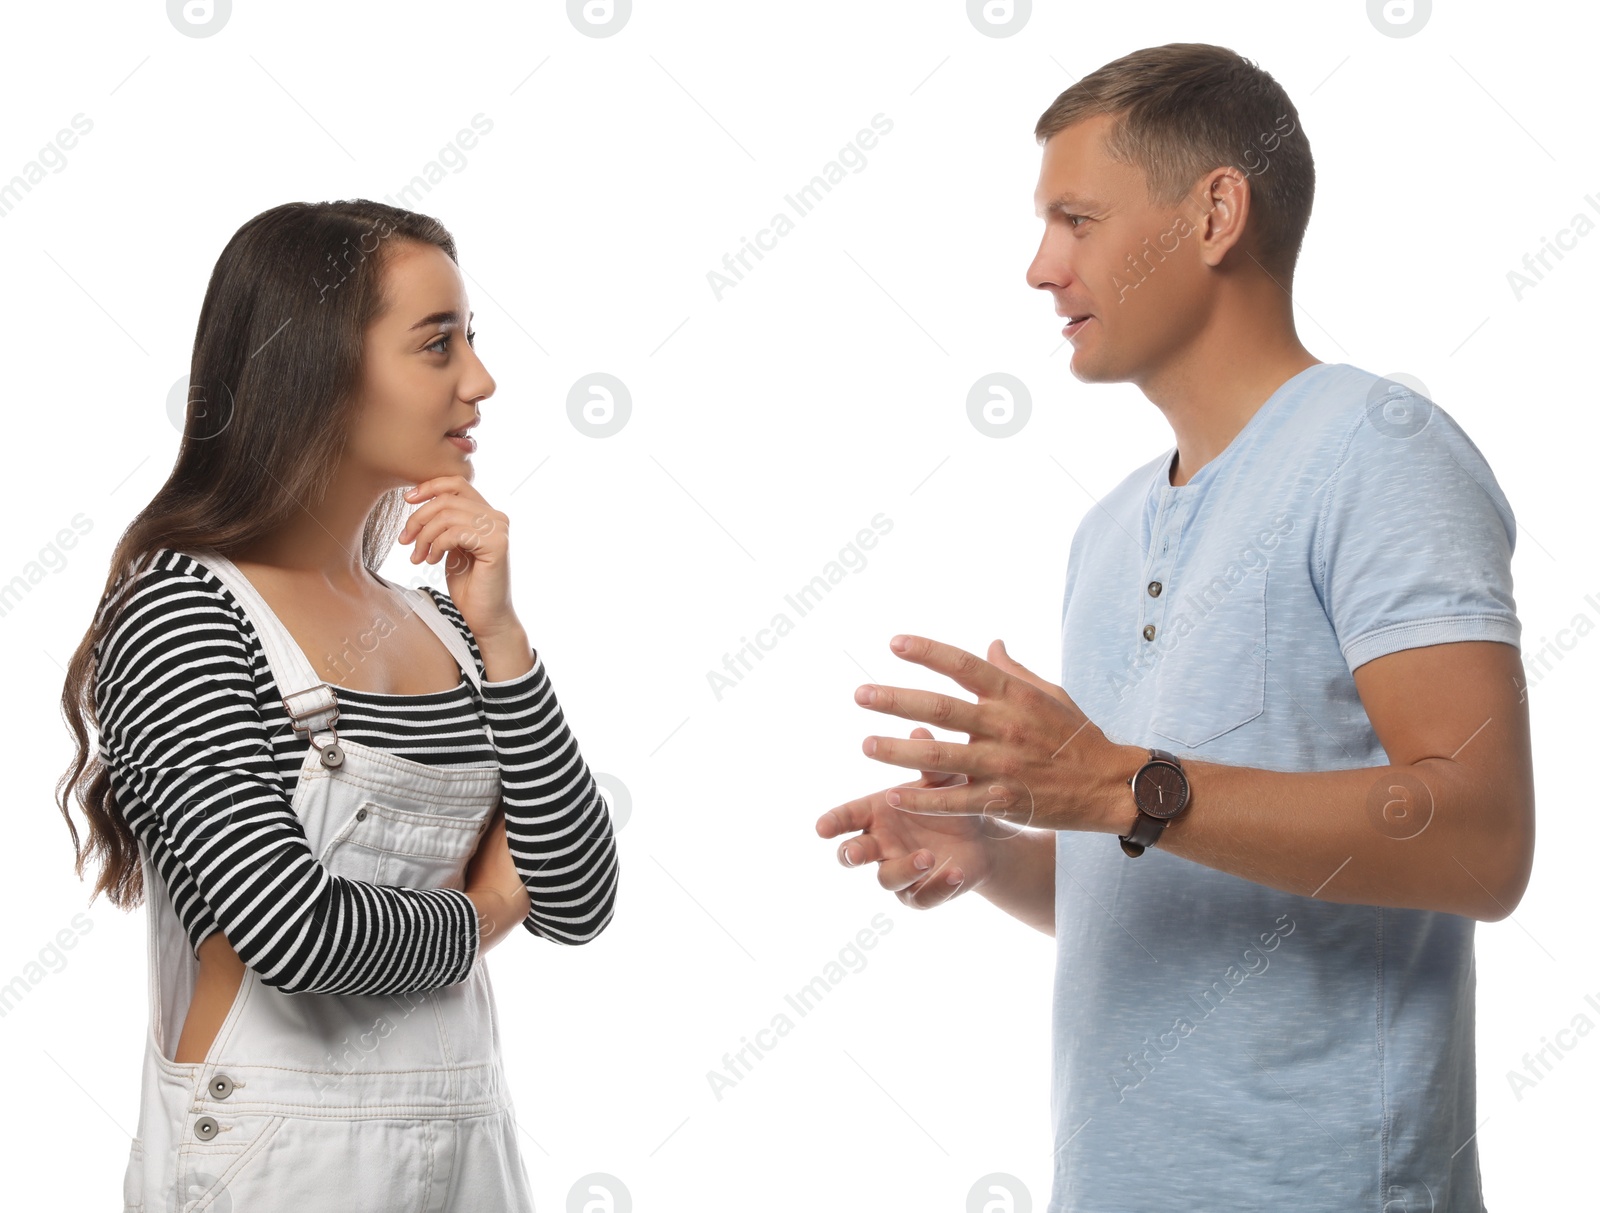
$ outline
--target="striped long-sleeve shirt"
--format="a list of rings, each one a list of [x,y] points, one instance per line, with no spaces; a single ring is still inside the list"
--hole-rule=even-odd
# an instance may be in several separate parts
[[[291,803],[310,741],[292,729],[254,627],[230,592],[203,563],[163,548],[151,564],[117,592],[125,600],[115,627],[98,648],[95,696],[102,759],[110,766],[115,804],[150,855],[193,948],[219,929],[263,982],[287,993],[401,994],[464,981],[478,957],[479,935],[475,909],[463,890],[386,886],[335,876],[319,863]],[[531,899],[525,929],[559,943],[580,944],[597,936],[612,916],[619,867],[610,815],[557,701],[538,652],[532,670],[512,680],[482,683],[483,710],[494,738],[485,733],[466,674],[450,691],[396,696],[337,687],[340,737],[439,767],[498,760],[509,849]],[[486,673],[476,641],[448,594],[424,587],[467,642],[481,677]],[[231,805],[225,817],[209,810],[220,801]]]

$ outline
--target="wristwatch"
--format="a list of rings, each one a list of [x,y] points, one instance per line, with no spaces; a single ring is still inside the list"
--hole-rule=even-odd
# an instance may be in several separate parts
[[[1177,757],[1166,750],[1150,748],[1150,759],[1143,764],[1129,781],[1138,815],[1129,834],[1119,836],[1121,847],[1129,857],[1138,857],[1161,837],[1169,821],[1175,818],[1187,808],[1190,800],[1190,784]]]

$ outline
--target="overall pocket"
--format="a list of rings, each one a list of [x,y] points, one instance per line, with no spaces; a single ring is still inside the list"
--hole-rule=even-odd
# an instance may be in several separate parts
[[[123,1184],[124,1213],[144,1213],[144,1153],[142,1139],[134,1138],[131,1145]]]
[[[240,1183],[252,1183],[267,1171],[262,1156],[285,1119],[281,1114],[254,1113],[221,1117],[188,1115],[183,1131],[193,1133],[196,1126],[209,1122],[215,1139],[205,1142],[192,1140],[179,1148],[174,1206],[190,1213],[208,1210],[212,1213],[250,1213],[249,1207],[234,1208],[234,1195]]]
[[[248,996],[253,975],[233,950],[219,930],[203,940],[200,947],[200,966],[178,1038],[169,1058],[180,1065],[208,1061],[233,1021],[237,1020]],[[180,1058],[180,1052],[190,1056]]]
[[[362,802],[324,850],[321,861],[332,874],[376,884],[417,888],[463,887],[465,868],[490,817],[489,810],[460,815],[431,814],[399,809],[370,800]]]

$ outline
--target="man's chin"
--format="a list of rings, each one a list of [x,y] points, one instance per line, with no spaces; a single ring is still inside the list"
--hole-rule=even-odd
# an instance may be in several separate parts
[[[1081,383],[1104,383],[1121,381],[1123,377],[1110,372],[1097,351],[1075,349],[1069,364],[1071,372]]]

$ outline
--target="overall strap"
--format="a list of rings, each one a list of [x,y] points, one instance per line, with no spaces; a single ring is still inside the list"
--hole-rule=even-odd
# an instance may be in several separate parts
[[[445,645],[468,678],[475,691],[481,691],[481,676],[471,651],[460,631],[442,612],[432,595],[422,588],[401,586],[384,578],[385,583],[406,595],[417,615]]]
[[[422,588],[402,586],[380,577],[387,584],[405,594],[413,603],[415,612],[446,646],[468,678],[473,690],[479,713],[491,745],[495,744],[493,728],[488,721],[481,691],[483,680],[472,652],[460,630],[445,616],[432,595]]]
[[[316,673],[295,640],[237,565],[217,550],[203,550],[184,554],[204,564],[228,588],[254,626],[285,709],[296,732],[307,735],[325,767],[338,767],[344,760],[335,725],[339,715],[335,692]]]

